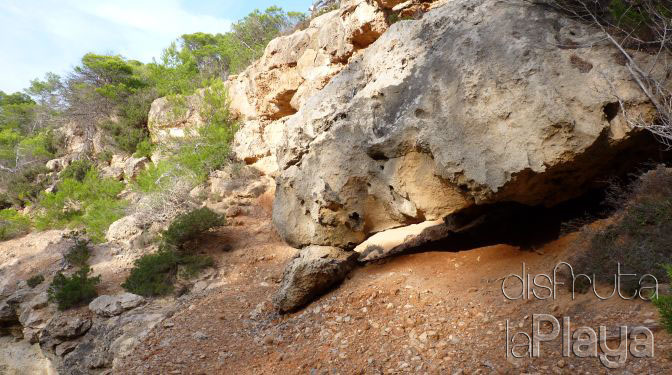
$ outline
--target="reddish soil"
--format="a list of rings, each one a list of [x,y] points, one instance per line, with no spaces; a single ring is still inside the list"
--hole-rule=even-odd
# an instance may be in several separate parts
[[[157,326],[131,356],[123,360],[119,374],[366,374],[372,373],[463,374],[574,373],[655,374],[672,373],[672,338],[661,329],[657,329],[658,314],[652,304],[640,300],[626,301],[617,298],[601,301],[592,294],[579,294],[573,301],[567,289],[560,287],[557,300],[506,300],[501,291],[502,279],[512,273],[520,274],[523,261],[529,274],[549,273],[558,262],[567,258],[575,235],[566,236],[533,252],[501,245],[460,252],[439,251],[400,256],[359,268],[340,286],[297,313],[281,316],[274,314],[269,301],[282,275],[283,267],[295,252],[281,241],[273,231],[270,221],[269,199],[250,215],[236,219],[232,225],[221,229],[202,245],[206,252],[217,255],[219,271],[217,278],[203,297],[194,299],[191,305]],[[507,359],[505,323],[509,319],[511,332],[532,331],[531,314],[546,313],[571,319],[572,331],[580,326],[607,327],[647,325],[654,330],[655,358],[635,358],[629,354],[623,367],[610,371],[596,358],[561,357],[561,339],[542,344],[539,358]],[[232,250],[222,253],[222,244],[231,244]],[[610,340],[609,347],[617,347],[618,341]]]

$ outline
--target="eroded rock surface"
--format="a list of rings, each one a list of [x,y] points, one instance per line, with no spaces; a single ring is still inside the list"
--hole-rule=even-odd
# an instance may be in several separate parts
[[[630,78],[626,67],[618,64],[614,47],[602,42],[587,50],[571,47],[597,41],[596,30],[547,9],[527,3],[474,0],[451,1],[426,13],[421,20],[397,22],[361,54],[357,56],[320,91],[310,97],[297,113],[285,120],[283,143],[276,151],[279,168],[273,222],[287,242],[296,247],[319,245],[351,248],[373,234],[394,227],[435,220],[473,205],[502,201],[551,205],[583,193],[605,168],[614,173],[622,164],[616,159],[621,151],[632,150],[638,134],[627,127],[621,117],[609,111],[617,93],[632,113],[650,114],[647,99]],[[586,64],[576,65],[578,60],[589,62],[593,68],[585,69]]]
[[[145,301],[143,297],[130,293],[122,293],[118,295],[103,295],[96,298],[89,303],[89,309],[100,316],[109,317],[119,315],[125,311],[132,309],[144,303]]]

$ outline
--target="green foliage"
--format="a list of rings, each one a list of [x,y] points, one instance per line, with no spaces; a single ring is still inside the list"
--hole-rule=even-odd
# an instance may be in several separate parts
[[[109,150],[105,150],[97,154],[96,157],[97,161],[104,164],[104,165],[108,165],[110,164],[113,157],[113,152]]]
[[[659,295],[653,301],[654,305],[658,308],[662,321],[663,325],[668,332],[672,334],[672,296],[668,295]],[[665,266],[669,280],[672,280],[672,265]]]
[[[43,275],[39,274],[37,274],[26,280],[27,285],[31,288],[35,288],[38,285],[42,283],[45,279]]]
[[[313,18],[313,19],[325,14],[333,11],[339,9],[340,5],[341,4],[336,3],[329,6],[326,6],[319,9],[310,17]]]
[[[171,177],[179,177],[191,181],[194,186],[206,180],[211,172],[220,168],[228,161],[230,143],[238,126],[230,119],[228,108],[228,100],[225,88],[221,81],[216,81],[212,86],[204,90],[203,103],[200,113],[206,124],[199,128],[195,133],[190,135],[175,145],[171,155],[141,172],[135,182],[136,190],[147,193],[162,191],[171,183]]]
[[[184,244],[189,241],[194,240],[196,237],[212,228],[219,226],[224,225],[224,218],[208,208],[203,207],[178,216],[170,225],[167,230],[162,233],[161,249],[181,250]]]
[[[207,256],[199,255],[186,255],[181,257],[180,262],[183,267],[182,269],[181,276],[185,278],[192,278],[198,275],[203,269],[215,266],[214,265],[214,261],[211,257]]]
[[[100,55],[89,53],[82,58],[82,65],[75,67],[75,72],[83,82],[88,83],[97,89],[94,90],[103,96],[113,100],[119,100],[131,94],[135,91],[145,86],[145,82],[136,74],[133,63],[118,55],[113,56],[109,55]]]
[[[68,264],[78,267],[82,267],[86,265],[90,257],[90,241],[82,236],[82,233],[75,231],[63,237],[70,239],[75,243],[71,246],[68,250],[64,257]]]
[[[73,161],[65,168],[63,170],[60,175],[60,179],[74,179],[80,182],[82,182],[86,176],[87,173],[93,168],[93,164],[87,159],[81,159]]]
[[[135,153],[134,154],[135,157],[145,157],[150,158],[152,155],[154,151],[154,146],[149,138],[145,138],[137,144]]]
[[[634,5],[631,1],[623,0],[611,0],[608,6],[609,11],[616,24],[622,27],[625,27],[631,30],[636,29],[646,24],[650,19],[646,12]]]
[[[194,239],[199,235],[212,228],[223,224],[223,218],[207,208],[201,208],[179,216],[173,221],[167,230],[163,232],[160,246],[158,252],[146,255],[136,260],[134,267],[126,281],[122,285],[127,291],[147,297],[165,295],[171,293],[178,269],[182,268],[181,276],[189,278],[195,276],[203,269],[214,265],[212,258],[205,256],[192,254],[183,247],[185,243]]]
[[[613,276],[617,268],[617,263],[621,264],[621,272],[641,275],[652,274],[660,281],[667,281],[668,275],[660,265],[667,263],[672,255],[672,250],[669,245],[672,241],[672,173],[661,167],[646,174],[629,188],[617,192],[614,201],[615,207],[622,207],[613,223],[602,229],[594,231],[584,229],[584,235],[581,239],[589,248],[571,261],[576,273],[595,274],[599,282],[613,283]],[[638,286],[638,279],[631,278],[631,283],[624,286],[624,292],[634,292]]]
[[[54,155],[53,144],[53,138],[48,130],[40,126],[37,116],[37,104],[25,94],[17,93],[10,95],[5,94],[0,91],[0,165],[4,171],[15,173],[19,172],[26,166],[48,159]]]
[[[49,301],[57,302],[59,310],[63,310],[81,305],[86,304],[92,300],[97,296],[96,285],[100,283],[100,276],[90,277],[91,268],[87,265],[84,265],[71,276],[66,276],[61,272],[57,273],[48,289]]]
[[[147,297],[166,295],[172,293],[174,289],[173,285],[175,281],[179,267],[183,266],[182,276],[189,278],[195,276],[203,269],[214,265],[212,258],[200,255],[186,255],[170,250],[159,250],[158,252],[145,255],[135,261],[134,266],[122,287],[129,292]]]
[[[2,209],[0,212],[0,241],[3,241],[17,237],[27,233],[30,229],[30,219],[13,209]]]
[[[232,31],[222,34],[197,33],[184,35],[165,49],[159,62],[148,64],[147,70],[160,96],[166,96],[174,94],[191,94],[196,88],[206,86],[214,79],[225,79],[227,75],[240,72],[261,56],[268,42],[282,33],[291,29],[296,25],[306,20],[306,14],[295,12],[286,12],[278,7],[270,7],[263,12],[256,10],[232,25]]]
[[[36,218],[36,225],[39,229],[73,227],[85,227],[87,233],[93,242],[102,242],[106,231],[110,224],[122,217],[124,212],[125,202],[118,199],[117,195],[123,190],[123,183],[109,178],[102,178],[96,169],[92,167],[86,174],[83,180],[79,181],[73,178],[67,178],[61,181],[57,187],[57,191],[52,193],[45,193],[41,196],[39,204],[44,211]]]
[[[124,103],[118,106],[116,121],[106,121],[102,123],[102,127],[112,136],[117,146],[122,150],[131,154],[137,151],[137,148],[140,143],[149,141],[149,134],[147,128],[148,115],[152,101],[158,97],[153,88],[148,88],[136,92],[125,100]]]
[[[129,276],[122,285],[123,288],[132,293],[148,297],[165,295],[171,293],[173,289],[173,283],[179,262],[179,257],[175,252],[169,251],[160,251],[156,253],[145,255],[135,261],[134,266]]]
[[[408,16],[400,16],[399,13],[390,13],[387,17],[387,22],[390,26],[391,25],[400,21],[407,20],[412,20],[415,18]]]
[[[7,176],[6,179],[7,198],[15,207],[23,207],[36,202],[40,194],[48,185],[49,181],[45,176],[48,171],[45,166],[35,165],[23,169]]]

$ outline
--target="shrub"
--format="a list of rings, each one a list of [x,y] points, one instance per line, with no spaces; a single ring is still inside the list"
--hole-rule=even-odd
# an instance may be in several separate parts
[[[93,168],[93,164],[87,159],[79,159],[71,162],[67,167],[63,169],[59,176],[62,179],[74,179],[80,182],[82,182],[86,176],[87,173]]]
[[[57,302],[59,310],[63,310],[88,303],[97,296],[96,285],[100,283],[100,276],[89,277],[91,269],[88,265],[84,265],[71,276],[66,276],[60,272],[56,274],[48,289],[48,293],[49,301]]]
[[[171,251],[160,251],[156,253],[145,255],[135,261],[134,266],[130,274],[126,280],[122,285],[123,288],[132,293],[148,297],[165,295],[173,292],[173,283],[178,265],[178,257],[176,253]]]
[[[96,159],[97,159],[99,163],[101,163],[105,165],[109,165],[110,164],[113,157],[113,152],[109,150],[104,150],[96,155]]]
[[[45,166],[38,166],[28,167],[16,173],[9,175],[6,180],[7,198],[15,207],[23,207],[28,205],[37,201],[40,194],[48,185],[50,181],[45,176],[48,171]]]
[[[12,202],[10,196],[3,192],[0,192],[0,210],[10,208],[12,207]]]
[[[189,181],[193,187],[205,181],[210,173],[220,168],[229,160],[228,155],[230,143],[238,127],[230,118],[228,107],[228,100],[225,88],[221,80],[216,80],[203,94],[203,103],[200,109],[201,116],[206,124],[181,141],[176,140],[171,150],[165,150],[170,156],[156,164],[151,165],[138,175],[135,185],[136,190],[147,193],[164,191],[177,179]]]
[[[663,325],[668,332],[672,334],[672,296],[668,295],[659,295],[653,301],[654,305],[658,308],[662,321]],[[665,267],[669,279],[672,279],[672,265],[666,265]]]
[[[44,280],[44,276],[40,274],[33,276],[26,281],[28,286],[31,288],[35,288],[37,285],[41,284]]]
[[[145,157],[149,158],[151,157],[154,150],[154,147],[149,138],[145,138],[137,144],[135,153],[134,154],[135,157]]]
[[[669,261],[672,251],[669,245],[672,241],[672,171],[660,166],[659,168],[645,174],[628,188],[621,190],[614,199],[614,203],[620,206],[621,210],[616,214],[612,223],[600,230],[585,229],[579,241],[587,246],[587,251],[582,252],[571,261],[576,273],[595,274],[598,281],[606,283],[613,283],[613,277],[617,268],[617,262],[621,264],[621,273],[633,273],[639,275],[652,274],[660,281],[668,280],[668,275],[661,266]],[[628,278],[622,281],[627,282],[624,290],[633,293],[638,285],[638,279]]]
[[[180,257],[180,263],[183,267],[181,275],[186,278],[191,278],[195,276],[202,270],[206,268],[214,266],[214,261],[211,257],[207,256],[197,255],[191,255],[187,256]]]
[[[30,228],[30,219],[13,209],[4,209],[0,211],[0,241],[3,241],[14,238],[29,232]]]
[[[86,265],[90,257],[90,250],[89,246],[90,242],[89,240],[82,237],[80,232],[72,232],[69,234],[64,236],[64,238],[68,238],[73,240],[74,244],[69,248],[67,252],[64,256],[68,264],[78,267],[82,267]]]
[[[79,181],[73,178],[67,178],[59,183],[57,191],[53,193],[44,193],[38,204],[43,208],[43,212],[36,218],[36,225],[39,229],[72,227],[85,227],[88,235],[93,242],[102,242],[106,231],[110,224],[122,217],[124,213],[125,202],[116,198],[123,189],[123,183],[109,178],[101,178],[97,170],[93,167],[86,174],[83,180]]]
[[[200,234],[214,227],[223,225],[224,221],[223,217],[217,214],[208,208],[203,207],[178,216],[162,234],[161,248],[166,249],[181,250],[185,243],[196,238]]]
[[[128,278],[122,285],[127,291],[147,297],[165,295],[173,292],[173,285],[180,265],[182,269],[181,276],[190,278],[198,274],[202,269],[213,266],[214,262],[211,257],[191,254],[183,248],[185,242],[192,240],[202,233],[213,227],[223,224],[223,218],[207,208],[201,208],[177,217],[162,235],[161,244],[158,252],[140,257],[135,263]]]
[[[172,250],[159,250],[158,252],[145,255],[135,261],[134,266],[122,287],[129,292],[147,297],[166,295],[173,292],[174,288],[173,285],[176,278],[178,269],[182,266],[181,276],[190,278],[198,274],[202,269],[213,266],[214,262],[211,257],[199,255],[184,255]]]

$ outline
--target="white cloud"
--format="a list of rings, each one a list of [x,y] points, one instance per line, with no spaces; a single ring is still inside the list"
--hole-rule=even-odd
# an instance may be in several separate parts
[[[147,62],[160,55],[163,48],[182,34],[200,31],[212,33],[225,32],[230,28],[231,21],[213,16],[189,13],[179,0],[100,0],[96,1],[76,0],[49,0],[41,1],[3,0],[0,4],[0,43],[4,56],[0,56],[0,91],[17,91],[27,86],[29,81],[50,71],[62,74],[78,63],[82,55],[88,52],[107,53],[120,53],[126,57]]]

